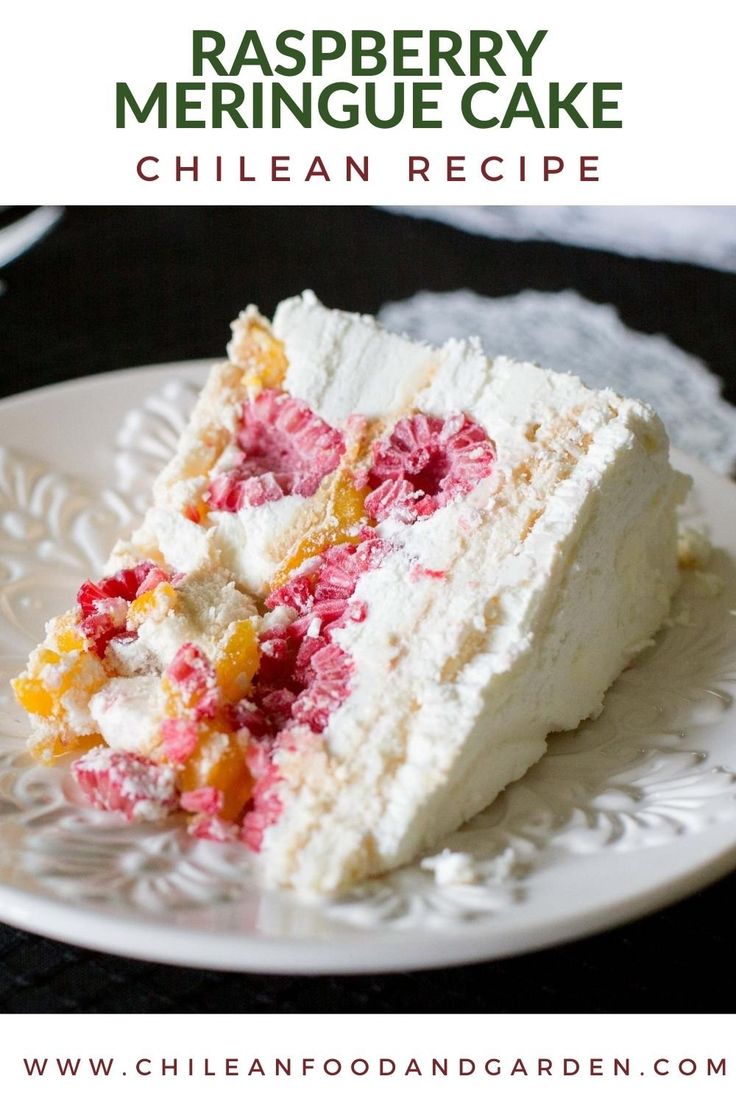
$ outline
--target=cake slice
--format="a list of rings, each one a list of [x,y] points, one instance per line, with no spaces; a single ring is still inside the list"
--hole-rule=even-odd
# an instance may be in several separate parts
[[[155,483],[152,504],[139,530],[113,550],[105,579],[82,584],[75,609],[54,620],[13,687],[32,719],[31,747],[43,758],[83,749],[72,769],[94,804],[151,821],[183,809],[195,836],[240,840],[253,850],[265,881],[306,894],[339,892],[366,877],[410,861],[488,804],[543,755],[549,733],[570,728],[601,710],[605,690],[664,621],[677,580],[675,509],[686,482],[670,468],[666,435],[654,412],[641,404],[532,365],[487,358],[476,341],[451,341],[439,349],[386,333],[369,318],[328,310],[309,293],[279,305],[272,326],[251,306],[234,323],[228,362],[214,368],[174,456]]]

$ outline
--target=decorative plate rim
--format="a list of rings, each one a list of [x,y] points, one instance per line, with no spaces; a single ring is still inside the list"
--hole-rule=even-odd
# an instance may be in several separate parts
[[[369,940],[363,930],[346,930],[339,940],[265,935],[253,937],[232,933],[195,932],[147,919],[114,916],[83,907],[77,907],[5,885],[0,886],[0,920],[33,933],[101,952],[132,957],[152,962],[237,973],[309,975],[389,973],[467,965],[531,953],[605,932],[658,911],[708,887],[736,868],[736,828],[729,839],[703,864],[663,879],[660,885],[643,888],[614,904],[598,904],[557,918],[544,933],[536,922],[516,926],[514,936],[501,939],[487,930],[474,933],[463,927],[419,935],[412,931],[371,930]],[[41,901],[47,908],[47,919],[39,919],[28,912]],[[86,920],[95,920],[96,933],[86,932],[81,925]],[[375,949],[378,944],[382,957],[377,963]]]

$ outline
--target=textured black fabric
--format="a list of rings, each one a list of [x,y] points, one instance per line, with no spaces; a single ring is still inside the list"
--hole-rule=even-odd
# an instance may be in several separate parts
[[[0,387],[5,394],[62,379],[127,366],[219,354],[229,334],[228,321],[250,300],[269,314],[280,299],[310,286],[328,304],[373,313],[388,299],[403,298],[419,289],[442,290],[466,287],[491,295],[511,294],[528,287],[544,290],[576,289],[593,301],[615,303],[627,324],[644,332],[664,332],[683,348],[699,355],[726,378],[728,397],[736,401],[736,379],[733,354],[736,277],[691,266],[650,262],[550,244],[494,242],[422,220],[403,219],[367,208],[106,208],[94,210],[75,208],[41,245],[1,271],[9,290],[0,299]]]
[[[733,1012],[733,912],[736,876],[731,876],[701,894],[648,918],[597,937],[518,958],[444,970],[361,977],[289,977],[229,974],[150,964],[69,947],[0,925],[0,1010],[18,1012],[501,1012]]]
[[[268,312],[284,297],[311,286],[329,305],[373,312],[385,302],[424,288],[439,290],[468,287],[485,294],[510,294],[528,287],[544,290],[574,288],[592,300],[616,304],[626,324],[646,332],[662,332],[720,372],[729,398],[736,400],[735,335],[736,277],[691,266],[650,262],[548,244],[492,242],[424,221],[398,218],[366,208],[74,208],[44,242],[0,273],[6,291],[0,297],[0,395],[73,377],[133,365],[217,355],[228,337],[228,321],[249,300]],[[82,950],[0,926],[0,1010],[21,1012],[314,1011],[639,1011],[672,1012],[731,1011],[732,906],[736,889],[735,875],[687,901],[638,922],[585,941],[510,960],[432,972],[353,978],[299,978],[224,974],[148,964]]]

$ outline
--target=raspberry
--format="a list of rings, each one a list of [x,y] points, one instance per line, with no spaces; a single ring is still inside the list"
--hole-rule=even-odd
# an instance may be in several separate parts
[[[170,573],[150,561],[144,561],[130,568],[126,568],[111,576],[104,577],[96,584],[89,580],[83,583],[77,594],[77,603],[81,612],[80,627],[90,645],[90,649],[102,659],[111,639],[134,639],[136,634],[126,631],[127,612],[130,604],[135,598],[155,588],[159,583],[169,581]]]
[[[142,593],[169,579],[169,573],[150,561],[144,561],[130,568],[126,568],[111,576],[104,577],[96,586],[90,582],[84,583],[80,589],[77,598],[78,603],[85,613],[90,612],[94,603],[102,598],[121,598],[129,602]]]
[[[268,609],[272,610],[281,605],[285,605],[301,614],[307,612],[311,607],[311,600],[313,596],[313,579],[308,573],[301,573],[291,578],[287,583],[270,593],[264,602]]]
[[[292,709],[292,715],[297,722],[306,724],[315,732],[321,732],[325,728],[331,714],[348,696],[350,679],[355,667],[350,656],[336,644],[329,644],[322,647],[312,655],[310,662],[310,676],[306,691],[297,698]]]
[[[77,593],[77,603],[84,617],[97,613],[101,606],[110,601],[112,596],[91,580],[86,580],[80,587]],[[107,580],[103,579],[100,583],[104,584]]]
[[[385,541],[367,535],[358,545],[347,543],[329,548],[312,562],[312,570],[298,574],[269,596],[265,604],[272,609],[284,604],[300,615],[291,623],[267,630],[261,637],[261,666],[255,682],[255,697],[268,715],[277,699],[273,695],[277,690],[290,695],[290,717],[321,729],[328,722],[324,702],[329,699],[333,708],[339,703],[335,695],[323,696],[318,685],[307,704],[300,704],[302,694],[321,681],[317,675],[328,658],[314,662],[316,657],[330,645],[335,630],[351,621],[363,621],[367,613],[365,603],[352,598],[361,575],[379,565],[389,547]],[[319,709],[314,705],[318,696],[320,701]],[[335,651],[328,651],[327,656],[335,656]]]
[[[254,681],[257,699],[264,687],[282,687],[288,684],[292,675],[298,643],[290,626],[272,629],[263,633],[260,639],[261,659],[258,675]]]
[[[348,603],[345,612],[345,619],[359,623],[366,619],[368,610],[367,603],[361,600],[355,600]]]
[[[129,637],[126,628],[127,612],[129,604],[124,598],[106,596],[95,584],[88,582],[83,584],[78,593],[78,602],[83,612],[80,621],[80,627],[93,652],[99,657],[103,657],[108,645],[113,639]]]
[[[386,480],[366,497],[366,509],[370,516],[379,521],[391,516],[404,523],[410,523],[417,519],[418,513],[416,506],[418,495],[409,481],[404,479]]]
[[[292,707],[296,697],[295,692],[286,688],[280,688],[261,696],[262,708],[275,726],[281,727],[287,723],[291,716]]]
[[[361,542],[336,545],[311,558],[301,571],[269,595],[265,604],[271,610],[286,606],[298,616],[292,621],[273,626],[260,634],[260,665],[254,677],[250,697],[228,706],[227,715],[234,729],[249,734],[245,763],[255,783],[241,828],[241,840],[253,850],[260,850],[265,830],[278,819],[283,805],[277,787],[281,780],[275,756],[279,749],[288,749],[312,733],[316,736],[323,732],[333,711],[347,698],[354,665],[350,655],[331,639],[334,631],[351,620],[362,621],[367,614],[365,603],[353,597],[360,577],[380,564],[389,546],[366,527],[359,535]]]
[[[372,449],[372,463],[367,475],[367,481],[372,490],[364,502],[368,515],[380,521],[390,516],[407,523],[429,516],[456,497],[469,493],[480,480],[491,473],[496,456],[495,447],[483,428],[464,414],[453,415],[446,419],[424,414],[416,414],[398,421],[388,438],[375,442]]]
[[[337,467],[345,447],[341,434],[313,412],[306,403],[278,390],[265,389],[243,406],[237,438],[241,459],[232,469],[215,477],[205,497],[212,508],[234,513],[244,506],[255,506],[293,494],[309,497],[314,494],[325,476]]]
[[[256,852],[260,851],[265,830],[277,821],[284,805],[276,788],[280,778],[277,767],[255,745],[254,749],[248,748],[247,765],[256,780],[251,807],[244,817],[240,837],[242,841],[252,850]]]
[[[250,743],[246,751],[246,764],[257,785],[268,777],[271,782],[276,779],[276,770],[272,762],[272,749],[261,743]]]
[[[151,567],[144,576],[136,592],[136,598],[155,589],[159,584],[171,581],[169,572],[159,566],[153,565],[145,565]]]
[[[198,740],[198,730],[195,722],[181,718],[168,718],[163,721],[161,728],[164,754],[169,761],[176,764],[181,764],[187,761],[195,750]]]
[[[95,807],[110,811],[120,811],[128,820],[149,821],[159,820],[178,807],[178,796],[173,768],[140,756],[106,747],[95,747],[73,763],[72,771],[79,785]]]
[[[246,477],[242,467],[237,467],[216,477],[211,484],[206,498],[212,509],[235,513],[245,506],[259,506],[266,502],[280,499],[286,492],[272,473],[255,476]]]
[[[306,633],[313,618],[317,617],[324,623],[336,620],[345,610],[347,601],[352,595],[361,575],[379,565],[388,548],[388,543],[372,536],[363,538],[358,544],[346,543],[330,547],[312,561],[312,571],[304,571],[296,575],[268,596],[265,603],[267,608],[272,610],[281,605],[285,605],[301,615],[289,628],[292,635]]]
[[[215,815],[197,814],[191,818],[187,826],[188,833],[195,838],[220,843],[233,842],[238,840],[238,830],[236,825]]]
[[[299,692],[308,687],[313,678],[312,669],[312,658],[327,645],[323,635],[317,636],[304,638],[296,654],[294,669],[294,676],[299,686]],[[292,713],[297,706],[295,701]]]
[[[352,596],[360,576],[378,566],[388,550],[388,545],[385,541],[372,537],[362,540],[358,545],[344,544],[335,546],[327,550],[323,555],[315,590],[315,598],[319,601],[334,599],[346,600]]]
[[[209,816],[217,816],[222,810],[224,802],[224,797],[221,790],[212,786],[207,786],[185,792],[181,794],[180,801],[181,808],[188,812],[205,814]]]
[[[428,579],[441,580],[446,579],[446,572],[441,570],[425,568],[422,564],[417,563],[412,566],[409,573],[409,577],[412,583],[424,578]]]
[[[295,638],[306,636],[319,635],[327,624],[331,624],[341,619],[347,608],[347,603],[345,599],[336,598],[319,601],[314,601],[308,613],[294,621],[289,627],[290,634]],[[313,627],[316,621],[317,627],[316,631]]]
[[[219,694],[215,670],[212,664],[201,648],[192,643],[185,643],[178,650],[166,671],[169,682],[175,687],[182,699],[184,707],[197,720],[214,717],[219,704]]]

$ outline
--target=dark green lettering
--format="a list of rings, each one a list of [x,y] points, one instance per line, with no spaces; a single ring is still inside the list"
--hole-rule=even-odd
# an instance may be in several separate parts
[[[560,97],[560,86],[558,82],[550,82],[549,114],[549,126],[554,129],[560,126],[560,112],[564,110],[577,128],[587,128],[588,124],[578,110],[574,107],[573,102],[586,87],[587,82],[579,82],[575,84],[565,97]]]
[[[501,123],[501,128],[508,128],[512,122],[519,118],[531,118],[535,128],[544,128],[544,122],[537,106],[530,87],[527,83],[522,82],[516,85]]]
[[[229,72],[230,76],[237,75],[246,66],[253,65],[258,66],[264,75],[272,76],[272,69],[265,51],[261,42],[260,37],[256,31],[249,30],[245,32],[241,41]],[[254,56],[247,56],[252,48]]]
[[[199,110],[202,106],[201,99],[188,99],[190,92],[204,91],[207,87],[205,82],[178,82],[176,86],[176,129],[204,128],[206,124],[203,119],[188,119],[189,110]]]
[[[621,128],[623,124],[621,119],[610,119],[604,118],[604,112],[609,109],[616,110],[619,106],[618,99],[614,100],[604,99],[604,94],[609,91],[622,91],[622,83],[596,82],[592,84],[593,101],[592,124],[593,128]]]
[[[342,117],[338,117],[332,113],[331,99],[334,93],[343,91],[353,94],[358,93],[358,87],[354,84],[346,82],[336,82],[325,87],[319,95],[318,108],[320,118],[330,126],[341,129],[346,129],[356,126],[359,121],[359,112],[356,104],[344,104],[344,113]]]
[[[227,75],[227,69],[218,58],[225,48],[226,43],[225,36],[220,32],[209,30],[193,30],[193,76],[202,76],[204,63],[206,60],[218,75]],[[214,44],[205,49],[205,43],[208,39]]]
[[[442,90],[442,82],[412,82],[412,126],[417,129],[442,128],[442,119],[425,119],[425,111],[436,110],[439,106],[438,100],[425,100],[425,93]]]
[[[366,121],[371,125],[381,129],[391,129],[400,123],[404,116],[405,90],[404,84],[395,82],[393,86],[394,105],[392,115],[387,118],[380,118],[377,113],[376,100],[376,85],[373,81],[366,84]]]
[[[439,76],[440,62],[444,62],[455,75],[461,76],[465,73],[455,57],[462,47],[462,38],[460,34],[454,31],[446,30],[429,30],[429,76]],[[447,46],[442,46],[442,41],[449,42]]]
[[[312,50],[313,56],[312,71],[315,76],[321,76],[323,72],[323,65],[325,61],[335,60],[344,55],[346,48],[346,38],[338,32],[327,30],[314,30],[312,34]],[[333,45],[332,50],[326,49],[324,43],[331,41]]]
[[[310,82],[305,82],[301,85],[302,101],[300,105],[280,83],[275,83],[272,87],[272,116],[274,128],[280,128],[282,120],[282,104],[303,128],[311,128],[312,98],[311,100],[312,86]]]
[[[419,56],[419,50],[406,45],[406,39],[421,38],[424,33],[420,30],[394,30],[393,35],[394,65],[393,72],[395,76],[423,76],[423,71],[421,67],[410,67],[405,64],[407,58],[415,58]]]
[[[492,83],[481,82],[469,86],[463,94],[461,102],[461,109],[464,120],[475,128],[486,129],[497,126],[499,122],[498,116],[493,116],[489,119],[482,119],[476,113],[473,100],[478,92],[486,91],[495,94],[498,90],[498,86]]]
[[[385,71],[387,63],[384,51],[386,42],[385,36],[380,32],[365,30],[352,31],[353,76],[377,75]],[[372,58],[375,63],[372,67],[366,68],[363,61],[364,58]],[[372,47],[364,44],[366,37],[372,41]]]
[[[240,84],[215,82],[212,87],[212,126],[216,129],[222,128],[223,115],[227,115],[237,128],[246,128],[247,125],[238,109],[242,106],[245,98],[245,90]],[[232,97],[228,100],[224,97],[228,94]]]
[[[470,75],[475,76],[480,75],[481,67],[480,62],[484,60],[495,75],[504,76],[506,72],[496,57],[502,48],[503,42],[502,36],[496,32],[488,30],[470,30]],[[481,48],[484,39],[490,41],[490,47],[486,49]]]
[[[275,67],[275,71],[278,75],[289,76],[299,75],[305,70],[306,60],[304,53],[297,48],[289,45],[289,40],[294,39],[301,42],[304,38],[304,33],[298,30],[288,30],[279,33],[276,39],[276,46],[280,54],[294,60],[294,65],[290,67],[280,64]]]
[[[148,99],[143,107],[139,106],[127,83],[119,82],[116,86],[116,128],[126,128],[125,111],[128,107],[137,122],[144,123],[156,106],[158,115],[157,126],[164,129],[167,125],[167,87],[165,82],[160,82],[155,85]]]
[[[517,50],[522,60],[522,76],[532,76],[532,59],[548,32],[547,30],[538,30],[535,34],[529,46],[525,46],[518,32],[514,30],[508,30],[507,33],[511,41]]]

